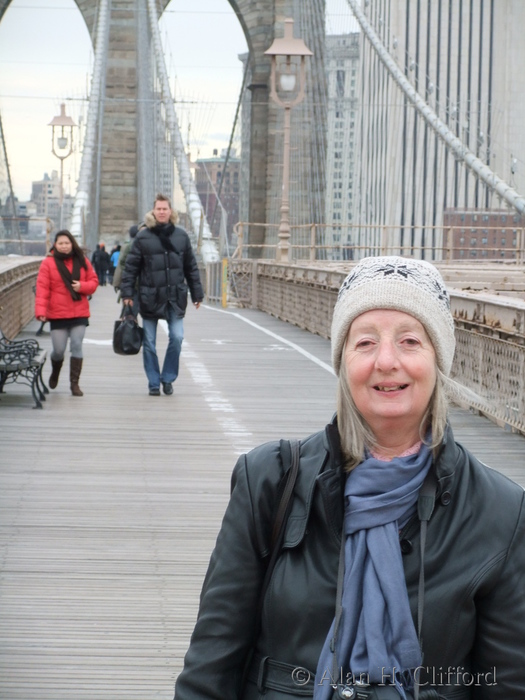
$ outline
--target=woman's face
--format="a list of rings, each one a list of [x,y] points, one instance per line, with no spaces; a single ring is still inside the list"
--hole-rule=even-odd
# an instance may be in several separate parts
[[[55,243],[55,248],[59,253],[69,255],[72,251],[73,246],[70,239],[66,236],[59,236]]]
[[[394,310],[377,309],[362,314],[352,322],[347,339],[344,359],[350,391],[357,408],[377,437],[385,430],[395,429],[406,433],[406,437],[414,438],[414,444],[419,438],[419,426],[429,404],[437,378],[435,354],[432,344],[422,324],[409,314]]]

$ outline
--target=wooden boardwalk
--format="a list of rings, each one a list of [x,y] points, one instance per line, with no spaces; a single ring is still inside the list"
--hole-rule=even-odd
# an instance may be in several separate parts
[[[86,333],[84,369],[80,383],[86,395],[82,399],[70,397],[66,373],[41,410],[33,410],[28,388],[10,386],[0,400],[0,700],[137,700],[170,699],[194,623],[201,583],[228,498],[230,474],[238,454],[265,440],[281,437],[302,437],[324,426],[334,411],[335,379],[329,370],[330,343],[254,310],[204,308],[187,312],[181,374],[172,397],[149,398],[140,357],[117,357],[111,349],[112,325],[119,311],[112,288],[99,288],[92,301],[92,322]],[[525,438],[505,432],[484,419],[456,409],[451,416],[457,436],[482,459],[525,485]],[[48,333],[40,337],[45,348],[51,347]],[[28,336],[38,327],[35,321],[23,333]],[[166,347],[165,334],[159,331],[159,346]]]

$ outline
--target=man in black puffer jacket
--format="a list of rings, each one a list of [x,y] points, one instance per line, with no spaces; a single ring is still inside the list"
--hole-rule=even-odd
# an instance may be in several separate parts
[[[172,385],[178,375],[180,354],[183,338],[183,318],[186,312],[188,288],[194,305],[198,309],[204,297],[197,264],[188,235],[184,229],[175,225],[178,218],[167,197],[159,194],[156,198],[153,210],[145,216],[145,228],[141,229],[135,238],[127,258],[121,284],[122,299],[125,304],[131,304],[137,279],[138,281],[139,309],[143,319],[144,336],[143,349],[144,368],[148,379],[149,395],[160,396],[160,385],[167,396],[173,393]],[[169,332],[169,342],[161,372],[156,349],[157,324],[159,319],[167,320]]]

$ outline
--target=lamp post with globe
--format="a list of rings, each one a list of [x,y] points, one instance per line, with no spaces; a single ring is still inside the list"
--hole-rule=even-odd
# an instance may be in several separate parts
[[[265,51],[265,55],[271,56],[270,95],[273,101],[284,109],[284,129],[282,194],[280,214],[280,222],[278,234],[279,239],[276,252],[276,261],[290,263],[290,224],[289,217],[290,209],[289,194],[290,172],[290,145],[291,109],[304,99],[306,78],[305,67],[305,60],[307,56],[312,56],[313,52],[307,47],[302,39],[293,38],[293,19],[287,17],[284,21],[284,37],[275,39],[269,49]]]
[[[65,104],[60,104],[60,115],[54,117],[49,124],[52,128],[52,152],[60,161],[60,194],[59,198],[60,206],[60,228],[63,228],[63,209],[64,193],[63,180],[64,160],[72,154],[73,150],[73,129],[77,126],[73,119],[65,114]]]

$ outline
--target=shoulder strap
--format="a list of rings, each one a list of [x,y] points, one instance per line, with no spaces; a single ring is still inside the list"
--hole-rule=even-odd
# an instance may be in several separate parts
[[[257,628],[260,622],[260,615],[266,591],[279,555],[287,521],[292,503],[292,497],[299,469],[299,462],[300,446],[297,440],[286,441],[281,440],[281,455],[283,454],[283,444],[289,444],[291,455],[291,464],[285,475],[285,482],[280,501],[276,511],[276,515],[273,524],[268,565],[266,571],[259,600],[258,609]]]
[[[300,446],[298,440],[290,440],[289,445],[291,456],[291,464],[289,469],[286,474],[286,479],[280,502],[276,512],[272,530],[271,545],[270,551],[272,555],[282,539],[287,520],[291,506],[291,501],[299,469],[299,462]],[[281,441],[281,456],[283,445],[285,441]]]
[[[246,661],[243,674],[242,687],[244,687],[248,671],[259,635],[262,615],[262,610],[267,589],[280,552],[287,520],[290,512],[293,499],[292,498],[299,470],[300,454],[300,444],[298,440],[280,440],[281,457],[284,461],[283,447],[288,444],[291,455],[291,464],[284,477],[284,487],[276,512],[275,518],[273,523],[268,564],[257,603],[254,632],[252,646]]]

